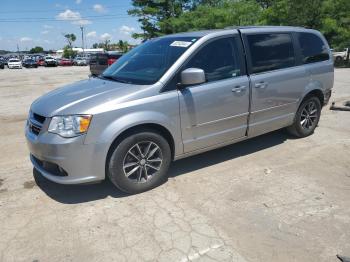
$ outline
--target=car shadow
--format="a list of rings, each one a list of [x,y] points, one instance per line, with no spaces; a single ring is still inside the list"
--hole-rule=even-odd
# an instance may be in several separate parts
[[[176,161],[173,163],[169,171],[169,177],[175,177],[179,175],[210,166],[233,159],[253,153],[263,150],[267,148],[275,146],[284,142],[288,139],[295,139],[284,132],[280,130],[266,134],[247,140],[203,153]]]
[[[226,161],[263,150],[276,145],[281,144],[292,137],[280,131],[277,131],[221,148],[173,162],[169,170],[169,178],[174,177]],[[72,185],[64,185],[55,183],[50,181],[44,177],[37,171],[33,168],[33,175],[37,185],[47,195],[54,200],[66,204],[74,204],[93,201],[106,198],[107,197],[120,198],[129,196],[130,195],[120,191],[107,179],[99,183],[94,184]]]

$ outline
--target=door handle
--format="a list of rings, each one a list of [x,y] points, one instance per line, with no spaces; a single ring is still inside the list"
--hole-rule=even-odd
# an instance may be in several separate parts
[[[267,87],[268,85],[268,83],[264,82],[260,82],[258,83],[257,83],[253,86],[256,88],[263,89]]]
[[[232,92],[236,93],[240,93],[242,91],[246,89],[246,86],[235,86],[232,90]]]

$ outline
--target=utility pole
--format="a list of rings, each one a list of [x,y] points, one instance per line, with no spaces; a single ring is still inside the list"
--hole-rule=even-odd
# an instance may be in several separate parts
[[[84,57],[84,27],[82,26],[80,26],[82,37],[82,43],[83,55]]]

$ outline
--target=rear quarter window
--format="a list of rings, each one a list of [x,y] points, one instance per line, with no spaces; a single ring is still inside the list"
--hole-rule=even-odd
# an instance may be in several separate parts
[[[268,33],[264,34],[257,34],[247,35],[248,44],[251,60],[251,69],[252,73],[259,73],[281,69],[295,66],[295,58],[293,44],[291,35],[288,33]]]
[[[326,44],[320,37],[315,34],[311,33],[297,33],[297,38],[300,48],[302,63],[305,64],[313,63],[318,62],[329,60],[329,56],[328,49]]]

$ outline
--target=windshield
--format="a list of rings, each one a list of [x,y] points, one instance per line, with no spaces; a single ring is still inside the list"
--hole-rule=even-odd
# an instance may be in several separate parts
[[[194,42],[198,40],[198,37],[174,37],[168,37],[152,39],[131,50],[131,51],[121,57],[112,65],[103,72],[102,76],[109,79],[134,84],[152,84],[158,81],[161,77],[170,67]]]
[[[19,60],[17,59],[10,59],[9,62],[19,62]]]

